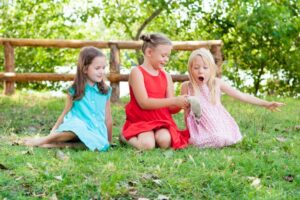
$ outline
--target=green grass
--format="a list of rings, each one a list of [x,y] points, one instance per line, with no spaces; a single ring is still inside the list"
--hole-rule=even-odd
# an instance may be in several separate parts
[[[114,124],[114,142],[118,145],[105,153],[91,152],[87,150],[71,149],[53,149],[31,148],[13,144],[14,140],[38,134],[46,136],[64,107],[64,99],[60,98],[48,97],[44,95],[19,94],[10,97],[0,96],[0,199],[56,199],[115,199],[137,199],[142,197],[150,199],[163,199],[164,195],[170,199],[300,199],[300,133],[296,126],[300,125],[300,101],[290,98],[274,99],[288,104],[282,110],[282,112],[272,113],[264,109],[240,103],[228,98],[224,99],[224,104],[240,126],[244,138],[242,142],[230,147],[219,149],[200,149],[192,147],[179,151],[157,149],[145,152],[135,150],[127,146],[120,146],[117,139],[125,119],[124,105],[128,99],[123,99],[121,104],[112,105]],[[174,117],[181,128],[185,127],[181,112]],[[61,159],[62,152],[67,159]],[[255,179],[261,181],[255,186]]]

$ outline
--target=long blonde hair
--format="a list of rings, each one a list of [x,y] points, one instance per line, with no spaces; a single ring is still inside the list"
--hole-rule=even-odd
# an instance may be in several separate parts
[[[216,102],[216,81],[217,65],[216,65],[213,57],[210,51],[204,48],[199,48],[201,49],[194,50],[191,54],[188,61],[188,70],[190,82],[192,86],[192,90],[193,90],[195,96],[199,96],[200,92],[200,88],[195,79],[192,75],[192,71],[193,63],[196,57],[199,56],[202,58],[205,63],[206,64],[207,64],[210,69],[210,76],[207,84],[210,92],[210,100],[214,105]]]

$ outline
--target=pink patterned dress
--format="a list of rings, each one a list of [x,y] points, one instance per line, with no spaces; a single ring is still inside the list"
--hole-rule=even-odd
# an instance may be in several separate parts
[[[212,104],[210,101],[210,93],[209,89],[207,85],[202,85],[204,86],[200,86],[200,95],[199,99],[201,107],[201,115],[200,119],[196,120],[192,112],[189,113],[187,117],[187,124],[190,134],[190,138],[189,142],[193,145],[201,148],[210,147],[222,147],[231,145],[241,141],[242,137],[239,128],[237,124],[233,118],[224,107],[221,103],[221,93],[220,88],[221,87],[217,86],[216,95],[216,104]],[[189,90],[188,90],[190,95],[190,88]]]

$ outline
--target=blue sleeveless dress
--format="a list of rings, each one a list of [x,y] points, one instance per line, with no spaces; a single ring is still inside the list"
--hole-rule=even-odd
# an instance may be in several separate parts
[[[109,92],[106,94],[102,94],[98,89],[97,85],[92,86],[86,83],[85,90],[85,95],[79,100],[73,101],[73,105],[69,112],[65,116],[63,122],[55,131],[59,133],[66,131],[70,131],[77,135],[81,142],[91,150],[106,151],[109,147],[107,132],[107,128],[105,123],[105,119],[106,103],[110,100],[111,92],[111,88],[109,88]],[[74,94],[74,90],[70,89],[69,93],[72,95]]]

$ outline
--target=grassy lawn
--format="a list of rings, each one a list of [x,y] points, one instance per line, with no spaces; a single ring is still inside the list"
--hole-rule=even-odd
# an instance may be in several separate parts
[[[124,106],[128,99],[122,99],[122,103],[112,105],[114,124],[114,142],[117,146],[104,153],[92,152],[82,149],[51,149],[33,148],[17,145],[13,141],[38,134],[46,136],[64,107],[64,99],[38,95],[18,94],[10,97],[0,96],[0,199],[137,199],[141,198],[154,199],[294,199],[300,199],[300,101],[292,98],[273,99],[287,103],[281,112],[273,113],[261,108],[240,103],[226,97],[223,103],[239,124],[244,140],[240,143],[230,147],[219,149],[200,149],[192,147],[178,151],[158,149],[144,152],[135,150],[127,146],[120,146],[117,139],[125,119]],[[174,116],[180,128],[184,127],[182,112]]]

